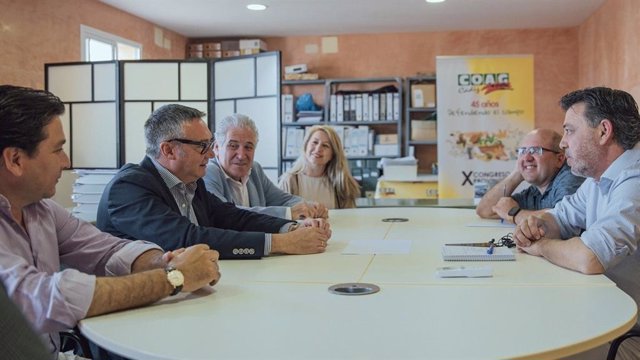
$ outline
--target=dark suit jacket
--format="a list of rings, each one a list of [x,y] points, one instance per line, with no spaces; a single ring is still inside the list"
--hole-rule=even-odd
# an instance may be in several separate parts
[[[155,242],[167,251],[200,243],[205,243],[220,253],[221,258],[261,258],[264,254],[265,233],[278,233],[281,227],[290,221],[237,208],[232,203],[225,203],[206,190],[202,179],[197,180],[197,187],[192,204],[195,214],[200,226],[191,223],[188,218],[182,216],[172,195],[151,160],[146,156],[139,165],[126,163],[106,187],[99,204],[97,216],[97,227],[116,236],[129,239],[142,239]]]

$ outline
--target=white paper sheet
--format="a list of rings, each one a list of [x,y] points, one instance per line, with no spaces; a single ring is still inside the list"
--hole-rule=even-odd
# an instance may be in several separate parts
[[[411,240],[352,240],[343,251],[342,254],[354,255],[365,254],[410,254]]]

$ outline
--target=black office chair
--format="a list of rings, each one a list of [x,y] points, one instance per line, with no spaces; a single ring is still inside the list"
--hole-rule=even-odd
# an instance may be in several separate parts
[[[622,343],[624,341],[629,338],[636,337],[640,337],[640,326],[636,325],[630,330],[626,333],[615,339],[611,344],[607,356],[607,360],[615,360],[617,353],[618,349]]]
[[[73,350],[73,353],[80,356],[88,358],[92,358],[92,353],[91,353],[88,341],[81,335],[77,328],[74,328],[59,332],[61,343],[61,351],[65,352],[66,351]]]

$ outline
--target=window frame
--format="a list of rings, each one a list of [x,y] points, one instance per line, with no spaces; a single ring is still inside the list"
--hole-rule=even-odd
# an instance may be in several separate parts
[[[114,60],[141,60],[142,56],[143,48],[142,44],[120,37],[116,35],[81,24],[80,26],[81,56],[81,61],[92,61],[87,58],[87,41],[90,39],[94,39],[111,45],[113,50]],[[133,47],[138,49],[138,59],[118,59],[118,44],[122,44]]]

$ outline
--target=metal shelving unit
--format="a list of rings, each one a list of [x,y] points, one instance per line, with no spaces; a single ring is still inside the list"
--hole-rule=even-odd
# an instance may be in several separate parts
[[[415,77],[409,77],[405,79],[405,147],[405,154],[411,154],[410,148],[414,146],[414,155],[419,161],[419,165],[422,171],[431,171],[433,163],[437,161],[437,138],[430,140],[411,140],[412,132],[412,120],[437,120],[437,107],[412,107],[412,97],[411,86],[417,84],[431,84],[435,86],[436,82],[435,76],[417,76]]]

